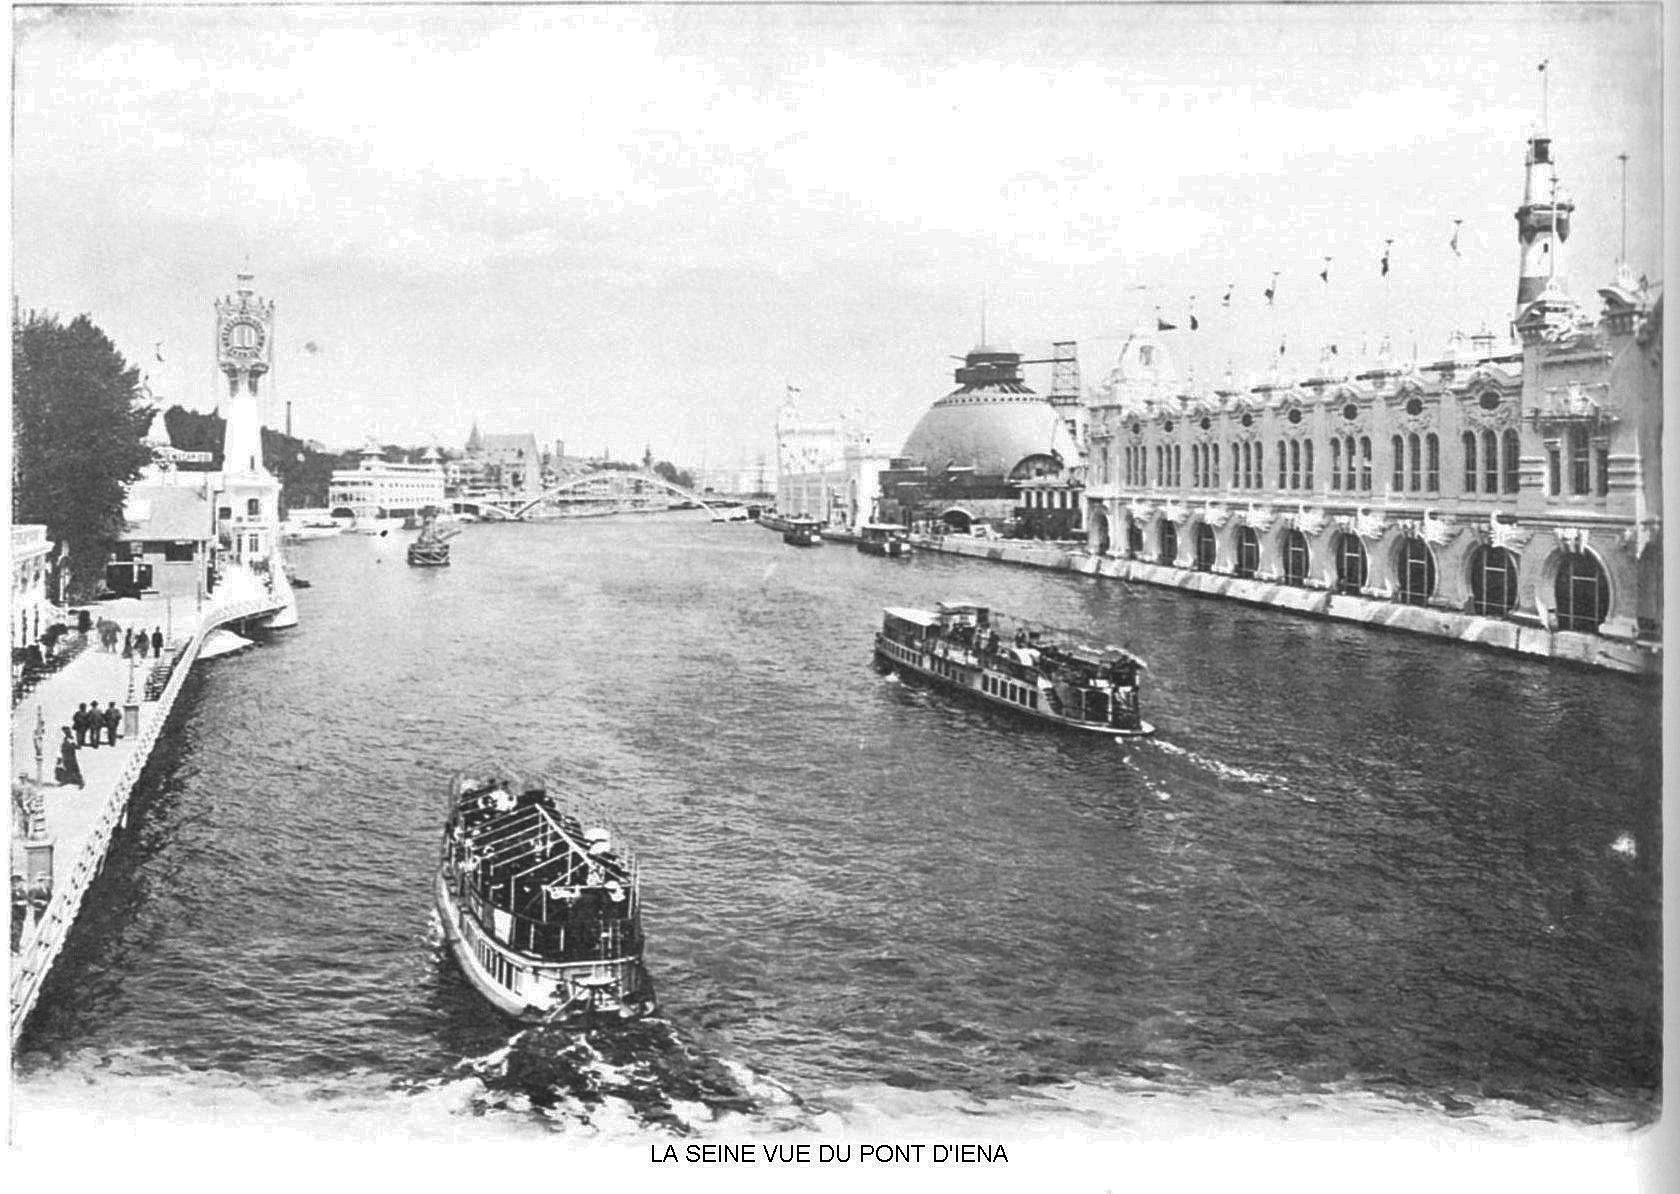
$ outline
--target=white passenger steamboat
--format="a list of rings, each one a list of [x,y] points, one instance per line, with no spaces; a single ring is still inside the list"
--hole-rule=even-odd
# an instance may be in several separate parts
[[[994,621],[989,608],[971,603],[940,603],[936,611],[887,607],[875,643],[876,657],[885,665],[970,694],[989,703],[1074,730],[1121,737],[1153,735],[1155,727],[1141,718],[1139,704],[1140,673],[1147,665],[1132,652],[1111,646],[1096,647],[1079,642],[1067,632],[1052,632],[1003,618]]]
[[[500,1011],[524,1019],[544,1019],[596,1013],[636,1019],[656,1006],[652,982],[644,967],[637,862],[602,815],[560,798],[549,778],[524,779],[500,766],[453,780],[435,899],[446,936],[468,980]]]

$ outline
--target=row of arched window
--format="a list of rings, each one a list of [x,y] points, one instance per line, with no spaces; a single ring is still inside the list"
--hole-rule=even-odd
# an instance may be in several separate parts
[[[1587,552],[1568,553],[1560,563],[1554,586],[1554,611],[1559,629],[1593,632],[1609,617],[1609,584],[1602,566]],[[1506,617],[1517,602],[1518,562],[1510,550],[1482,544],[1473,550],[1468,563],[1472,612],[1485,617]],[[1424,606],[1435,593],[1438,572],[1432,548],[1420,538],[1406,537],[1397,548],[1394,563],[1396,601]],[[1363,543],[1357,535],[1343,531],[1331,541],[1338,591],[1357,594],[1367,582],[1368,563]],[[1285,530],[1279,548],[1283,583],[1303,587],[1311,571],[1312,551],[1304,533],[1292,528]],[[1234,576],[1252,579],[1258,570],[1261,550],[1259,533],[1248,525],[1236,527]],[[1205,522],[1196,523],[1192,567],[1211,572],[1217,559],[1217,533]],[[1155,562],[1175,566],[1179,551],[1177,525],[1164,519],[1157,528]],[[1141,559],[1148,555],[1142,526],[1134,521],[1127,530],[1130,555]]]
[[[1519,439],[1515,429],[1462,433],[1463,493],[1514,494],[1519,490]],[[1390,439],[1390,493],[1439,493],[1441,489],[1441,449],[1438,435],[1432,433],[1395,435]],[[1373,487],[1373,446],[1370,437],[1347,435],[1329,439],[1329,488],[1339,492],[1370,492]],[[1123,450],[1123,480],[1128,487],[1179,487],[1182,483],[1182,446],[1154,444],[1153,463],[1146,445],[1128,445]],[[1314,490],[1314,443],[1311,439],[1278,440],[1276,444],[1276,488],[1280,490]],[[1264,488],[1264,448],[1258,440],[1229,443],[1230,489]],[[1216,443],[1191,444],[1191,487],[1216,488],[1222,484],[1221,446]],[[1571,489],[1586,491],[1588,468],[1585,448],[1576,451],[1572,442],[1569,460]]]

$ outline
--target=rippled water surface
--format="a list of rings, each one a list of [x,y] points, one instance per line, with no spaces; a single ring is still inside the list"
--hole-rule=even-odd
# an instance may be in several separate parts
[[[211,1081],[300,1099],[467,1088],[480,1123],[564,1120],[578,1066],[616,1075],[632,1121],[686,1126],[718,1113],[799,1121],[881,1088],[1026,1108],[1051,1090],[1159,1090],[1211,1099],[1234,1085],[1474,1108],[1494,1099],[1561,1119],[1649,1119],[1660,1074],[1659,692],[1654,686],[1142,587],[930,555],[885,562],[837,545],[796,552],[762,529],[672,516],[467,529],[447,570],[409,570],[391,547],[353,536],[295,547],[303,622],[249,652],[200,665],[22,1045],[20,1101],[93,1070],[142,1092]],[[663,1015],[631,1036],[570,1043],[514,1032],[468,989],[439,942],[429,894],[448,771],[485,756],[556,768],[612,804],[643,855],[645,924]],[[1145,697],[1159,740],[1126,746],[1067,738],[877,673],[869,656],[880,606],[962,598],[1132,645],[1150,661]]]

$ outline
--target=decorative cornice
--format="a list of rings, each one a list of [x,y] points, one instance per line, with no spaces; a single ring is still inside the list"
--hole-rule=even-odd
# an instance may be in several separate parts
[[[1407,536],[1418,538],[1433,546],[1442,546],[1452,538],[1452,528],[1447,521],[1437,516],[1432,509],[1426,509],[1420,519],[1402,519],[1397,521],[1398,528]]]
[[[1208,501],[1204,504],[1201,517],[1205,524],[1216,529],[1222,527],[1228,519],[1230,513],[1225,503]]]
[[[1171,522],[1182,525],[1187,517],[1188,511],[1184,504],[1175,499],[1169,499],[1162,504],[1162,516]]]
[[[1552,531],[1560,547],[1567,552],[1578,554],[1584,550],[1591,534],[1587,528],[1576,526],[1554,526]]]
[[[1154,504],[1146,500],[1134,500],[1128,504],[1127,509],[1134,522],[1146,523],[1154,516]]]
[[[1273,523],[1274,513],[1270,507],[1262,508],[1250,500],[1242,516],[1247,525],[1257,532],[1263,532]]]
[[[1309,509],[1304,506],[1298,506],[1295,514],[1286,516],[1295,528],[1308,536],[1316,535],[1326,526],[1326,517],[1322,509],[1317,507]]]

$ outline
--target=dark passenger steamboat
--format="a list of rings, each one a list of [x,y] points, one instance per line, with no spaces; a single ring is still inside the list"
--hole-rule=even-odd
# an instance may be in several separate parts
[[[467,978],[498,1010],[527,1020],[598,1014],[634,1018],[649,1014],[656,1005],[652,982],[643,965],[638,863],[603,816],[558,797],[552,781],[543,776],[525,780],[503,768],[491,768],[453,780],[435,899],[446,936]]]
[[[1140,673],[1147,665],[1130,651],[1115,647],[1088,645],[1066,631],[1051,631],[1004,617],[994,621],[989,608],[971,603],[940,603],[936,611],[887,607],[874,645],[877,658],[884,666],[921,677],[1032,718],[1079,731],[1122,737],[1153,735],[1155,727],[1141,718],[1139,703]]]

